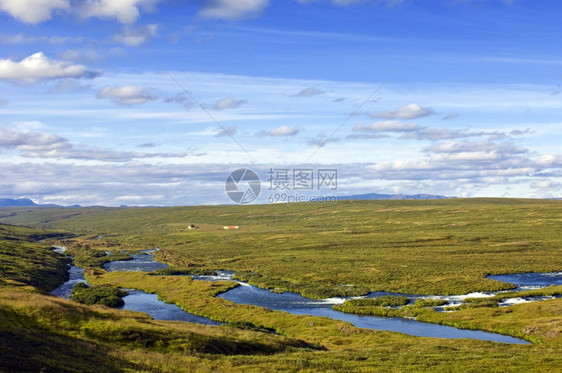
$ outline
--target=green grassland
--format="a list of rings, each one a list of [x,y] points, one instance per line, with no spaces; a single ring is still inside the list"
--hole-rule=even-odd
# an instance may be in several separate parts
[[[509,289],[510,285],[484,278],[490,274],[561,270],[562,263],[562,201],[495,199],[455,199],[428,201],[341,201],[336,204],[283,204],[251,206],[221,206],[158,208],[23,209],[0,210],[0,222],[56,228],[83,234],[102,235],[107,242],[118,242],[143,248],[161,247],[156,257],[178,268],[227,269],[238,271],[239,277],[261,287],[295,291],[310,297],[358,295],[381,290],[396,292],[424,294],[452,294]],[[222,230],[223,225],[240,225],[240,230]],[[186,227],[190,222],[200,228],[190,230]]]
[[[237,285],[232,282],[208,283],[181,276],[107,272],[100,268],[107,256],[100,253],[107,251],[126,256],[135,250],[159,247],[157,258],[174,266],[168,273],[200,273],[216,269],[237,270],[240,277],[262,287],[296,291],[309,296],[355,295],[377,290],[432,294],[451,294],[487,290],[510,289],[509,285],[484,278],[487,274],[554,271],[562,269],[562,202],[556,201],[492,199],[430,201],[342,201],[335,204],[316,204],[155,208],[9,208],[0,209],[0,222],[46,228],[50,232],[2,225],[0,252],[9,260],[0,262],[0,371],[126,371],[166,372],[189,371],[438,371],[556,371],[562,365],[562,300],[558,299],[503,307],[477,307],[439,314],[430,307],[406,307],[390,311],[425,321],[503,333],[531,340],[533,345],[512,345],[474,340],[452,340],[414,337],[396,333],[361,329],[327,318],[296,315],[228,302],[215,296]],[[59,273],[66,259],[35,240],[62,232],[75,233],[81,236],[64,239],[72,253],[83,255],[88,281],[96,286],[107,285],[145,290],[196,314],[232,325],[216,327],[177,322],[154,321],[146,315],[99,306],[89,306],[51,296],[44,293],[65,280]],[[30,267],[29,260],[40,256],[42,266]],[[240,230],[222,230],[223,225],[240,225]],[[361,305],[375,310],[390,309],[376,305]],[[554,295],[560,289],[552,288],[542,292]],[[51,243],[60,242],[61,237],[53,237]],[[191,222],[199,228],[186,229]]]

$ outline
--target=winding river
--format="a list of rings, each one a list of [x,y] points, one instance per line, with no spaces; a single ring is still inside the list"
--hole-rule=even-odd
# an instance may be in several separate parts
[[[189,322],[210,325],[222,325],[223,323],[217,322],[205,317],[194,315],[183,310],[175,304],[166,303],[158,298],[157,294],[149,294],[139,290],[134,289],[130,289],[127,296],[123,297],[125,305],[119,309],[142,312],[146,313],[156,320],[184,321]],[[139,271],[151,271],[162,268],[169,267],[165,264],[154,261],[154,255],[146,252],[133,255],[134,260],[124,261],[109,262],[105,266],[109,271],[116,270]],[[67,299],[72,293],[72,289],[75,284],[79,282],[87,283],[84,274],[84,269],[70,264],[69,273],[70,277],[68,281],[51,292],[53,295]],[[64,253],[64,247],[59,246],[54,249],[60,253]],[[116,263],[117,270],[108,264]]]
[[[562,272],[552,272],[548,273],[530,273],[508,274],[487,276],[488,279],[515,284],[518,287],[514,290],[529,290],[547,287],[553,285],[562,285]]]
[[[127,296],[123,297],[125,305],[119,309],[122,309],[147,313],[156,320],[184,321],[189,322],[210,325],[223,325],[224,323],[217,322],[205,317],[194,315],[183,310],[175,304],[166,303],[159,299],[157,294],[149,294],[139,290],[134,289],[130,289]]]
[[[235,303],[253,305],[300,315],[321,316],[348,322],[360,328],[394,331],[416,336],[444,338],[466,338],[508,343],[528,344],[524,340],[508,336],[480,331],[458,329],[454,327],[428,323],[406,318],[388,318],[348,314],[333,310],[331,306],[344,302],[344,298],[333,298],[320,300],[307,298],[295,293],[287,292],[279,294],[234,280],[232,271],[218,271],[216,275],[208,276],[193,276],[194,280],[207,281],[236,281],[241,285],[218,296]],[[124,297],[125,305],[122,309],[144,312],[158,320],[172,320],[193,322],[214,325],[221,325],[209,319],[191,314],[174,305],[159,300],[157,295],[145,293],[139,290],[131,290],[128,296]],[[516,284],[519,290],[562,284],[562,271],[553,273],[534,273],[488,276],[492,279]],[[149,272],[169,266],[154,260],[153,250],[147,250],[134,255],[132,260],[105,263],[105,269],[109,271],[142,271]],[[71,293],[72,287],[76,282],[85,281],[82,268],[70,265],[70,280],[51,293],[65,298]],[[452,304],[470,296],[492,296],[494,293],[475,293],[466,295],[435,297],[406,294],[413,298],[439,298],[447,300]],[[396,293],[377,292],[369,294],[368,297],[374,297]]]
[[[131,260],[119,261],[115,261],[109,262],[104,264],[104,269],[110,272],[117,271],[138,271],[149,272],[169,267],[167,264],[154,261],[154,254],[151,253],[156,250],[144,250],[132,255],[133,259]]]
[[[294,314],[302,315],[323,316],[338,320],[349,322],[358,327],[363,328],[401,332],[406,334],[426,337],[449,338],[466,338],[508,343],[527,344],[524,340],[508,336],[480,331],[458,329],[454,327],[428,323],[406,318],[387,318],[371,316],[364,316],[344,313],[331,309],[334,304],[342,303],[345,299],[339,298],[320,300],[307,298],[295,293],[287,292],[281,294],[272,292],[232,279],[233,271],[219,271],[215,276],[193,276],[194,280],[209,281],[236,281],[241,285],[224,293],[220,297],[238,304],[246,304],[269,308],[273,310],[284,311]],[[147,252],[132,260],[126,261],[117,261],[106,264],[106,269],[114,271],[121,270],[134,270],[149,271],[153,270],[154,257],[152,253]],[[125,304],[127,300],[125,296]]]

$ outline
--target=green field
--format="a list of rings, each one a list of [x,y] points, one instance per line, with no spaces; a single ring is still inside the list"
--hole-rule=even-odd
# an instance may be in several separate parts
[[[0,309],[2,340],[0,366],[16,367],[14,358],[30,354],[30,371],[44,365],[47,371],[56,371],[57,364],[63,364],[59,371],[95,371],[95,360],[107,371],[405,371],[554,371],[562,365],[562,300],[558,299],[504,307],[471,307],[448,313],[437,313],[430,307],[406,307],[389,316],[409,316],[425,321],[504,333],[533,341],[534,345],[511,345],[471,340],[450,340],[412,337],[397,333],[358,329],[346,323],[318,317],[292,315],[251,306],[235,305],[215,295],[233,286],[228,282],[211,284],[176,276],[152,276],[141,273],[107,273],[99,268],[107,259],[102,252],[131,251],[159,247],[156,258],[173,266],[172,272],[199,273],[220,269],[237,271],[237,276],[253,284],[278,291],[295,291],[310,297],[361,295],[376,290],[424,294],[460,294],[476,291],[508,289],[512,286],[484,278],[490,274],[561,271],[562,267],[562,201],[499,199],[453,199],[428,201],[341,201],[336,204],[293,204],[151,208],[0,208],[0,223],[35,227],[31,229],[0,225],[3,238],[0,254],[13,259],[1,262]],[[233,326],[210,327],[185,323],[154,321],[140,314],[114,310],[101,306],[87,306],[45,295],[63,277],[46,278],[47,273],[60,273],[64,260],[43,243],[35,243],[38,236],[60,244],[61,234],[77,234],[63,241],[88,269],[88,280],[95,285],[111,285],[153,292],[193,313],[226,322]],[[354,312],[353,307],[360,307],[366,313],[377,314],[389,309],[380,304],[351,304],[345,312]],[[58,350],[72,345],[76,358],[75,365],[65,360]],[[46,270],[29,270],[29,260],[38,254]],[[275,330],[278,334],[239,329],[243,324],[259,330]],[[223,230],[224,225],[239,225],[239,230]],[[31,354],[33,346],[41,346],[39,353]],[[82,344],[86,350],[78,351],[77,344]],[[188,229],[188,224],[195,224],[198,229]]]
[[[461,294],[475,291],[507,289],[508,285],[486,279],[485,275],[522,272],[554,271],[562,269],[562,201],[495,199],[457,199],[428,201],[341,201],[336,204],[286,204],[247,206],[221,206],[158,208],[27,209],[0,211],[0,217],[1,222],[62,229],[81,234],[103,235],[102,241],[135,245],[139,248],[160,247],[159,259],[178,267],[236,270],[246,280],[256,285],[295,291],[307,296],[320,297],[360,294],[380,290],[424,294]],[[240,230],[222,230],[224,225],[240,225]],[[190,230],[186,228],[191,222],[200,228]]]

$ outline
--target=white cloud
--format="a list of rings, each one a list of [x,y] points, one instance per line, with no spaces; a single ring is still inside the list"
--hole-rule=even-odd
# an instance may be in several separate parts
[[[413,123],[408,123],[392,121],[382,121],[376,122],[370,125],[358,124],[353,127],[354,132],[370,133],[389,132],[393,132],[402,133],[399,139],[410,139],[435,141],[440,140],[448,140],[460,138],[481,137],[488,137],[489,140],[497,140],[506,139],[515,136],[521,136],[532,132],[528,129],[524,130],[514,130],[506,132],[498,131],[475,131],[465,128],[447,129],[449,128],[422,127]],[[355,138],[358,136],[353,136],[350,138]]]
[[[211,109],[218,110],[223,110],[227,109],[236,108],[245,103],[247,101],[245,100],[237,100],[229,96],[225,98],[217,100],[213,105],[209,106]]]
[[[210,203],[224,196],[224,182],[230,163],[246,162],[248,157],[229,139],[212,137],[220,132],[201,110],[184,111],[180,106],[165,104],[163,98],[179,93],[163,78],[162,71],[134,74],[112,74],[97,80],[96,93],[105,85],[118,86],[133,84],[149,87],[150,94],[162,95],[162,100],[135,110],[123,110],[113,105],[101,105],[101,100],[85,105],[78,95],[61,106],[52,105],[58,97],[44,94],[43,88],[32,104],[22,104],[26,96],[0,94],[0,98],[10,100],[10,104],[0,112],[21,116],[20,120],[45,120],[45,129],[25,128],[33,132],[48,132],[48,128],[59,128],[58,135],[86,142],[54,156],[29,158],[23,150],[2,149],[4,163],[14,154],[13,162],[20,163],[11,174],[2,166],[1,189],[7,192],[10,185],[33,192],[60,182],[60,189],[50,197],[74,196],[71,203],[87,203],[91,195],[99,199],[95,203],[108,204],[117,196],[142,195],[144,204]],[[408,192],[426,192],[436,194],[461,195],[457,190],[473,185],[477,191],[490,184],[494,188],[480,194],[490,196],[501,195],[506,188],[513,187],[513,196],[531,197],[544,195],[527,187],[532,181],[560,180],[562,169],[555,155],[539,158],[541,154],[559,153],[555,143],[561,125],[555,121],[518,122],[504,112],[485,111],[487,120],[478,120],[478,115],[462,105],[472,99],[459,99],[463,104],[443,104],[452,94],[434,96],[431,88],[403,96],[404,92],[390,93],[383,102],[392,102],[384,108],[394,109],[406,102],[439,102],[446,112],[463,112],[463,117],[459,124],[441,121],[441,115],[435,115],[435,125],[443,128],[420,127],[411,131],[351,132],[352,123],[339,141],[320,150],[318,163],[340,162],[345,163],[337,171],[349,172],[353,182],[341,185],[342,193],[350,188],[366,188],[357,192],[381,191],[408,188]],[[173,74],[184,85],[212,105],[215,99],[231,94],[253,103],[234,110],[222,110],[220,120],[228,126],[239,125],[236,137],[246,131],[254,135],[262,129],[269,130],[284,124],[302,129],[294,137],[247,137],[242,142],[255,159],[283,164],[302,161],[313,149],[304,142],[319,145],[327,136],[314,134],[341,124],[342,105],[329,105],[311,109],[309,99],[289,97],[306,87],[328,87],[338,95],[318,97],[329,103],[333,97],[345,96],[348,107],[371,93],[369,85],[307,80],[265,79],[214,74],[197,74],[177,71]],[[162,194],[161,185],[175,192],[183,187],[178,180],[194,161],[192,156],[185,158],[147,158],[152,151],[208,153],[195,160],[207,163],[222,162],[221,180],[216,188],[203,188],[210,196],[197,194],[194,190],[180,197],[176,194],[168,200],[154,201],[153,195]],[[530,139],[518,137],[513,139],[514,145],[529,147],[529,153],[503,152],[492,144],[484,144],[479,155],[476,143],[494,138],[496,142],[507,142],[511,136],[527,134],[510,129],[531,127],[536,131]],[[57,163],[59,172],[80,172],[57,180],[58,174],[50,173],[38,166],[32,169],[43,173],[41,180],[48,183],[27,188],[29,180],[39,180],[34,173],[23,169],[24,160],[42,166],[50,160]],[[79,131],[87,131],[92,120],[109,128],[107,133],[94,140],[81,135]],[[489,89],[485,87],[473,95],[479,100],[493,103],[495,98],[510,102],[516,95],[487,95]],[[151,120],[162,124],[165,132],[135,131],[135,137],[123,137],[133,129],[148,128]],[[344,137],[350,133],[359,137],[388,137],[382,141],[343,141]],[[185,174],[190,183],[209,182],[204,174]],[[377,171],[369,168],[369,162],[400,166]],[[544,115],[550,119],[559,106],[551,103]],[[74,184],[68,182],[79,177],[85,178],[78,181],[81,193],[73,193]],[[124,138],[118,148],[98,149],[116,143],[115,137]],[[442,138],[456,140],[448,146],[433,143]],[[139,148],[136,144],[157,143],[159,148]],[[157,187],[140,186],[143,182],[163,183]],[[110,167],[115,162],[128,162],[119,169]],[[19,171],[18,182],[9,179]],[[29,91],[28,87],[17,88],[13,91]],[[192,144],[198,148],[193,150],[184,148]],[[408,160],[419,161],[407,167]],[[58,82],[49,82],[47,89]],[[84,92],[86,100],[92,93]],[[550,191],[560,194],[554,186]],[[404,135],[412,135],[410,142]],[[445,187],[434,187],[430,182]],[[363,122],[368,125],[377,120]],[[178,104],[185,102],[178,97]],[[431,150],[425,147],[435,145]]]
[[[346,135],[346,139],[355,140],[363,140],[372,139],[385,138],[389,137],[389,135],[380,133],[354,133],[347,136]]]
[[[370,124],[371,125],[358,124],[353,127],[353,131],[360,132],[404,132],[415,131],[420,128],[417,124],[411,123],[405,123],[397,121],[380,121]]]
[[[94,165],[47,163],[38,164],[33,161],[17,165],[3,162],[0,167],[6,177],[0,178],[0,188],[6,196],[28,196],[38,201],[46,201],[54,203],[69,204],[79,203],[83,205],[121,205],[125,196],[142,196],[142,202],[138,202],[138,198],[134,198],[139,204],[170,205],[181,205],[198,203],[202,199],[212,203],[225,203],[229,201],[224,189],[224,180],[228,174],[222,165],[203,164],[175,165],[165,165],[157,167],[139,162],[115,165],[108,163]]]
[[[430,140],[445,140],[458,138],[477,137],[489,136],[498,138],[505,137],[507,134],[500,132],[472,131],[463,128],[457,129],[438,128],[430,127],[423,127],[403,134],[400,138],[407,139]]]
[[[257,136],[263,136],[280,137],[291,136],[295,135],[301,131],[298,128],[292,127],[286,125],[282,125],[282,126],[277,127],[268,131],[261,131],[257,133]]]
[[[101,18],[117,19],[120,23],[133,23],[141,16],[141,9],[145,11],[151,11],[153,8],[160,0],[88,0],[79,8],[78,12],[81,17],[88,18],[94,17]]]
[[[71,79],[64,79],[60,81],[57,84],[48,90],[49,93],[57,93],[74,92],[84,90],[90,88],[90,86],[84,86],[78,81]]]
[[[223,130],[222,130],[216,134],[215,133],[215,137],[219,137],[232,136],[237,133],[237,129],[235,126],[231,126]]]
[[[174,96],[165,98],[163,102],[171,103],[175,103],[180,105],[187,109],[193,108],[194,104],[188,97],[187,94],[183,92],[179,92]]]
[[[70,10],[69,0],[0,0],[0,11],[3,11],[9,14],[17,20],[27,23],[36,24],[51,18],[53,12]]]
[[[0,178],[0,188],[6,196],[23,196],[65,204],[121,205],[124,198],[133,200],[138,204],[173,205],[230,203],[224,191],[224,180],[231,171],[238,168],[251,168],[265,181],[272,164],[222,163],[197,163],[191,158],[184,163],[156,164],[145,163],[140,160],[126,163],[103,163],[79,162],[56,163],[31,161],[17,164],[4,162],[0,163],[4,178]],[[535,176],[539,168],[531,159],[519,158],[511,162],[503,161],[476,162],[470,161],[461,162],[409,159],[402,159],[384,163],[326,164],[316,165],[315,168],[338,169],[338,193],[352,190],[358,194],[376,191],[383,193],[425,193],[472,196],[485,188],[503,188],[519,184],[528,185],[532,182],[534,188],[544,188],[532,195],[561,197],[559,178]],[[294,168],[311,168],[310,164],[290,164]],[[283,163],[277,168],[287,168],[287,164]]]
[[[121,34],[115,35],[114,40],[125,45],[130,46],[137,46],[142,44],[148,41],[154,37],[157,32],[158,26],[154,24],[150,24],[145,26],[137,27],[130,26],[128,25],[123,28]]]
[[[55,135],[35,132],[18,131],[6,128],[0,128],[0,147],[11,148],[25,147],[34,145],[37,146],[51,146],[54,144],[58,144],[66,142],[65,139]]]
[[[149,153],[125,151],[118,151],[93,147],[75,146],[66,139],[54,134],[38,132],[23,131],[6,128],[0,128],[0,149],[16,150],[20,152],[23,157],[30,158],[52,158],[86,160],[92,160],[106,162],[127,162],[134,159],[149,158],[182,158],[188,155],[187,153]]]
[[[502,155],[496,152],[492,151],[470,151],[465,152],[461,152],[451,153],[439,154],[431,158],[434,161],[441,162],[457,162],[468,161],[472,162],[491,161],[496,161],[501,159]]]
[[[562,198],[562,195],[560,191],[562,191],[562,182],[555,182],[551,180],[539,180],[531,183],[530,186],[535,189],[539,189],[543,191],[543,195],[552,198],[558,198],[558,199]]]
[[[317,137],[308,138],[306,143],[309,145],[315,146],[319,148],[323,147],[330,142],[338,142],[342,139],[341,138],[333,137],[327,137],[325,133],[320,133],[315,136]]]
[[[32,157],[38,154],[54,156],[58,151],[67,150],[72,147],[65,138],[52,134],[48,134],[36,132],[18,131],[5,128],[0,128],[0,148],[15,149],[24,152],[25,155]]]
[[[448,114],[443,117],[442,116],[442,120],[451,120],[456,119],[460,117],[460,114],[458,113],[450,113],[452,114]]]
[[[530,177],[541,169],[530,159],[521,157],[503,158],[499,154],[480,152],[474,153],[442,154],[424,161],[406,159],[366,166],[365,177],[376,179],[395,180],[406,180],[410,181],[419,180],[451,180],[462,186],[470,183],[481,184],[488,184],[490,178],[501,177],[505,178]]]
[[[46,43],[54,45],[61,44],[75,43],[82,42],[84,38],[80,37],[56,36],[57,35],[47,36],[31,36],[20,33],[15,35],[7,34],[0,34],[0,44],[9,44],[14,45],[19,44]]]
[[[370,1],[371,0],[331,0],[334,4],[342,6],[348,6],[356,4],[358,4]],[[409,0],[374,0],[378,2],[384,3],[388,6],[392,6],[401,4]],[[316,2],[320,0],[298,0],[298,2],[306,4]]]
[[[374,118],[393,119],[413,119],[428,116],[435,112],[430,108],[420,106],[416,104],[408,104],[410,105],[401,106],[394,110],[389,111],[373,112],[370,116]]]
[[[521,147],[509,142],[502,142],[498,143],[494,141],[483,141],[461,142],[455,142],[450,141],[437,144],[425,148],[425,151],[436,153],[459,153],[482,152],[497,152],[505,154],[521,154],[528,153],[528,149]]]
[[[361,3],[369,1],[370,0],[332,0],[334,4],[346,6],[354,4]],[[384,3],[388,6],[392,6],[404,3],[405,2],[409,0],[376,0],[376,1]]]
[[[325,91],[315,87],[310,87],[302,90],[297,94],[294,96],[303,97],[310,97],[316,95],[320,95],[325,93]]]
[[[106,162],[113,162],[118,163],[127,162],[135,159],[152,158],[183,158],[189,155],[186,153],[149,153],[113,150],[94,147],[81,149],[73,148],[71,152],[64,154],[64,157],[68,159],[91,160]]]
[[[97,97],[110,99],[119,105],[129,106],[130,105],[143,104],[157,99],[158,98],[150,93],[147,87],[140,85],[127,85],[125,86],[107,86],[103,88],[98,92]]]
[[[122,23],[134,23],[141,15],[141,11],[146,12],[151,12],[160,0],[89,0],[72,2],[68,0],[0,0],[0,10],[9,14],[17,20],[27,23],[36,24],[50,19],[54,13],[68,12],[77,15],[82,18],[90,18],[115,19]]]
[[[210,18],[231,20],[235,20],[259,16],[262,12],[269,4],[269,0],[206,0],[199,12],[199,15],[204,18]]]
[[[18,62],[7,59],[0,59],[0,79],[2,79],[17,83],[22,83],[33,84],[50,79],[67,78],[93,77],[100,74],[98,72],[88,71],[86,66],[71,63],[66,61],[54,60],[47,58],[42,52],[38,52]]]
[[[63,51],[58,54],[60,58],[64,60],[79,61],[83,63],[91,63],[100,60],[101,58],[99,54],[95,49],[87,48],[81,48],[77,49],[68,49]]]
[[[4,34],[0,35],[0,44],[16,44],[33,43],[37,41],[37,37],[31,36],[27,36],[20,33],[21,34],[12,35],[8,35]]]
[[[562,167],[562,155],[559,155],[549,154],[547,155],[541,155],[538,161],[537,162],[538,164],[544,167]]]
[[[360,3],[366,2],[368,0],[332,0],[333,3],[338,5],[347,6]]]
[[[15,121],[17,122],[12,122],[10,123],[10,127],[11,129],[25,132],[29,132],[31,130],[36,130],[44,128],[45,126],[42,122],[38,121]]]

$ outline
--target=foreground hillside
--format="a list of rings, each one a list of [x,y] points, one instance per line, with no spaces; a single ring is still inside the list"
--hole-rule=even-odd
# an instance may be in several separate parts
[[[560,256],[562,219],[560,202],[519,200],[448,200],[430,201],[339,202],[335,205],[285,205],[120,209],[102,208],[80,209],[2,209],[0,221],[53,229],[57,232],[0,225],[1,270],[0,295],[0,371],[34,372],[89,371],[173,372],[182,371],[463,371],[556,371],[562,363],[562,299],[506,307],[469,309],[446,315],[425,310],[420,316],[428,321],[498,331],[536,342],[530,345],[512,345],[474,340],[454,340],[414,337],[396,333],[360,329],[344,322],[318,317],[293,315],[252,306],[236,305],[214,295],[233,286],[231,282],[210,284],[185,277],[112,272],[108,273],[97,267],[104,261],[88,261],[88,254],[161,247],[157,255],[181,272],[199,272],[214,269],[232,269],[258,285],[312,295],[360,293],[375,289],[449,293],[509,287],[484,278],[489,273],[561,270]],[[45,240],[59,243],[64,232],[80,235],[63,238],[88,267],[89,282],[146,290],[195,313],[228,323],[224,326],[207,326],[178,322],[155,321],[143,314],[97,306],[86,306],[46,294],[64,279],[65,258],[53,252]],[[243,325],[253,325],[262,330],[275,329],[278,334],[240,329]],[[240,225],[239,230],[223,230],[223,225]]]

